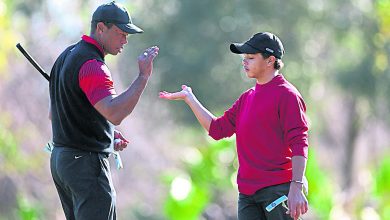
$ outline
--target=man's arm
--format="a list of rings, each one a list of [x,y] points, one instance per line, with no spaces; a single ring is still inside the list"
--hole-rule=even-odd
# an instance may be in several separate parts
[[[144,54],[140,55],[138,58],[138,63],[140,72],[138,77],[136,79],[127,90],[118,96],[110,95],[97,102],[94,106],[96,110],[104,116],[108,120],[115,125],[119,125],[125,117],[126,117],[133,111],[135,107],[138,102],[141,95],[146,86],[148,80],[152,73],[153,69],[153,59],[157,56],[159,49],[158,47],[151,47],[146,50]]]
[[[110,95],[104,98],[98,102],[94,105],[95,109],[100,113],[108,120],[115,125],[119,125],[125,117],[127,117],[134,109],[139,100],[142,93],[146,86],[148,79],[149,78],[142,75],[144,74],[140,74],[136,79],[131,85],[128,89],[118,96]]]

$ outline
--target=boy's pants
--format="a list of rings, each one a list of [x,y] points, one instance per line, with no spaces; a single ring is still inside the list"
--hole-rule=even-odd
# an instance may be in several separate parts
[[[238,207],[238,219],[241,220],[292,220],[289,214],[286,214],[287,209],[282,206],[281,204],[275,207],[272,211],[268,212],[265,208],[274,201],[284,195],[288,195],[290,183],[286,183],[282,184],[268,187],[258,190],[255,194],[251,195],[245,195],[241,193],[239,194]]]

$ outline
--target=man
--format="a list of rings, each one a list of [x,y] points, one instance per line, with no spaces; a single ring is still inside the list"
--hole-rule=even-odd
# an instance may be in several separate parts
[[[271,33],[265,32],[256,34],[244,43],[230,44],[230,50],[234,53],[243,55],[243,67],[246,73],[247,77],[256,79],[256,86],[244,92],[231,108],[226,111],[223,116],[217,118],[212,114],[197,100],[190,87],[183,85],[181,92],[171,93],[163,91],[159,94],[161,98],[172,100],[184,100],[189,106],[202,126],[208,131],[210,136],[216,140],[236,134],[236,141],[239,165],[237,181],[239,191],[238,220],[266,219],[270,220],[281,219],[298,219],[300,215],[306,213],[308,209],[308,202],[302,191],[304,183],[304,174],[306,165],[308,144],[308,126],[305,114],[306,108],[303,100],[297,89],[285,79],[279,71],[283,66],[281,59],[284,53],[284,48],[278,37]],[[269,212],[264,208],[283,195],[288,195],[288,202],[289,212],[280,205]]]
[[[152,73],[154,58],[158,55],[159,48],[154,46],[146,49],[144,53],[138,57],[139,75],[127,90],[120,94],[116,95],[110,71],[104,62],[105,54],[116,55],[122,51],[129,34],[142,33],[142,29],[133,24],[130,16],[125,8],[114,2],[98,6],[93,14],[91,24],[91,31],[89,36],[82,36],[82,40],[66,49],[57,59],[51,71],[50,87],[51,109],[51,116],[54,148],[51,157],[51,172],[56,187],[67,219],[87,220],[91,219],[98,220],[116,219],[116,194],[112,181],[107,157],[115,150],[123,150],[127,145],[128,141],[118,132],[114,130],[114,125],[119,125],[134,109]]]

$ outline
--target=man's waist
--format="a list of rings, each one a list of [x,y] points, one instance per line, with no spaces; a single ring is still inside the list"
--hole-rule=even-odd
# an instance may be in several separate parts
[[[94,153],[101,154],[107,157],[109,157],[109,156],[112,152],[107,149],[104,149],[107,151],[103,151],[88,149],[82,149],[82,148],[66,146],[58,144],[53,143],[53,148],[64,152],[74,152],[91,153],[91,154]]]

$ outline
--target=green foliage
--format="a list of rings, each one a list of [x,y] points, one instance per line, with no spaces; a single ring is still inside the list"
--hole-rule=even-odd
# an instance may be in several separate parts
[[[9,132],[8,127],[7,129],[1,120],[0,122],[0,155],[1,161],[4,161],[0,169],[1,172],[5,172],[14,167],[15,167],[13,162],[17,163],[18,155],[17,143],[15,137]]]
[[[176,220],[186,219],[191,220],[198,220],[202,212],[210,200],[210,193],[207,187],[196,185],[198,184],[191,182],[191,190],[185,199],[179,200],[171,196],[168,199],[165,204],[165,212],[169,219]]]
[[[234,140],[222,140],[217,142],[213,141],[210,145],[203,147],[198,147],[201,154],[201,159],[197,158],[196,162],[186,161],[184,171],[191,183],[191,191],[185,199],[181,200],[177,200],[171,194],[165,202],[165,212],[169,219],[198,219],[210,201],[216,201],[216,193],[220,190],[233,190],[232,177],[235,171],[235,157],[235,144]],[[310,150],[306,173],[309,183],[309,194],[308,198],[310,206],[314,209],[319,219],[329,219],[329,215],[333,205],[334,194],[331,182],[324,171],[320,169],[313,149]],[[168,184],[172,185],[173,180],[181,174],[169,176]]]
[[[19,198],[18,201],[19,208],[18,211],[19,216],[21,220],[37,220],[42,218],[40,217],[42,213],[39,207],[35,206],[28,201],[27,199],[23,198]]]
[[[20,175],[27,171],[36,167],[42,167],[36,165],[35,159],[31,155],[27,155],[23,154],[19,144],[14,134],[10,132],[9,125],[7,125],[12,123],[4,112],[0,112],[0,160],[2,163],[0,167],[0,177],[7,176],[11,179],[15,178],[15,174]],[[11,211],[9,213],[16,213],[21,220],[32,220],[43,219],[40,217],[42,214],[39,204],[30,203],[23,195],[19,195],[16,200],[13,206],[13,201],[9,201]],[[15,184],[13,191],[18,195],[18,184]],[[2,216],[0,212],[0,219],[6,216]],[[5,184],[3,187],[7,187]]]
[[[24,159],[20,151],[18,143],[15,137],[9,130],[8,126],[5,125],[7,121],[3,113],[0,122],[0,161],[3,163],[0,167],[0,178],[3,175],[11,177],[14,176],[14,173],[26,170],[28,166],[28,160]],[[24,198],[19,198],[17,202],[19,207],[11,207],[12,211],[9,213],[17,212],[18,216],[23,220],[33,220],[40,219],[37,216],[37,212]],[[0,219],[5,216],[0,215]],[[12,200],[8,202],[12,204]],[[17,187],[15,191],[17,191]]]
[[[18,143],[14,135],[10,132],[8,126],[4,125],[4,118],[6,117],[0,117],[1,118],[3,118],[3,120],[0,120],[0,161],[2,161],[2,165],[0,168],[0,172],[5,173],[11,173],[11,174],[16,171],[21,171],[25,170],[28,166],[28,161],[22,158],[23,155],[21,154]]]
[[[216,201],[218,196],[218,191],[225,189],[233,189],[233,186],[230,180],[234,172],[233,162],[234,158],[234,149],[235,144],[234,140],[223,140],[217,142],[213,141],[209,145],[205,146],[199,147],[199,151],[195,148],[189,150],[189,154],[184,155],[184,174],[174,175],[170,174],[168,184],[171,185],[171,193],[168,197],[165,203],[165,215],[171,219],[184,219],[195,220],[199,218],[210,201]],[[174,190],[179,190],[180,187],[189,188],[187,194],[178,198],[180,196],[175,196]],[[181,184],[176,181],[181,180]]]
[[[382,98],[384,103],[380,104],[387,104],[388,108],[390,107],[390,103],[388,98],[388,94],[390,93],[390,35],[390,0],[377,0],[375,6],[375,13],[377,17],[379,25],[379,30],[374,37],[375,43],[377,48],[375,58],[375,66],[378,71],[377,78],[379,82],[380,87],[376,88],[379,92],[380,98]],[[388,112],[385,112],[383,118],[389,122]]]
[[[377,12],[380,22],[381,32],[386,35],[389,36],[390,36],[390,0],[377,0],[376,3],[376,8]]]
[[[12,28],[12,20],[10,19],[13,9],[13,1],[7,0],[5,1],[0,1],[0,30],[1,28],[0,41],[2,42],[0,45],[0,77],[2,77],[8,73],[8,61],[10,52],[13,50],[15,45],[14,42],[16,35],[15,31]]]
[[[390,189],[388,184],[390,183],[390,156],[387,156],[382,159],[378,169],[376,169],[375,180],[375,188],[374,192],[375,192],[377,196],[386,194],[390,195]],[[389,199],[390,197],[390,196],[388,197]]]
[[[379,203],[379,212],[382,218],[385,219],[390,219],[390,189],[389,185],[390,181],[390,156],[388,155],[384,157],[383,157],[377,169],[375,169],[374,176],[374,187],[373,191],[376,198],[378,199]]]
[[[334,190],[330,181],[325,172],[321,170],[317,162],[318,161],[314,152],[314,149],[310,149],[308,159],[306,174],[309,184],[309,196],[308,194],[309,205],[315,209],[316,213],[320,219],[329,219],[329,215],[331,210],[333,206],[333,196]]]

